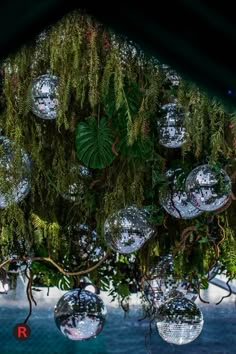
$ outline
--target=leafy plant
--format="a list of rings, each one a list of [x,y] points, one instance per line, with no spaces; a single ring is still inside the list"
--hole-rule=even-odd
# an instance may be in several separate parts
[[[103,117],[99,123],[92,117],[87,117],[86,122],[82,122],[77,125],[76,134],[76,143],[77,157],[88,167],[96,169],[101,169],[110,165],[116,156],[112,151],[112,146],[114,142],[115,138],[113,133],[108,125],[107,118]]]

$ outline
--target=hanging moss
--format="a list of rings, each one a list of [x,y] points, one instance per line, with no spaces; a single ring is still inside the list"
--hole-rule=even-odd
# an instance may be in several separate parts
[[[66,16],[53,26],[45,29],[29,46],[24,46],[15,54],[6,59],[2,64],[2,79],[0,129],[14,144],[16,152],[13,166],[15,181],[21,170],[21,148],[29,154],[32,161],[31,182],[31,191],[25,200],[0,211],[0,255],[6,257],[14,239],[23,237],[36,254],[51,256],[61,264],[66,259],[68,269],[74,270],[69,258],[73,248],[67,227],[85,223],[97,230],[99,244],[106,248],[103,237],[103,224],[108,215],[131,204],[135,204],[139,207],[150,206],[155,212],[151,217],[158,230],[157,236],[148,242],[138,254],[137,272],[142,275],[149,270],[152,258],[169,250],[175,250],[181,243],[180,235],[183,229],[191,225],[206,225],[203,219],[188,221],[169,219],[159,203],[159,189],[166,183],[165,172],[171,162],[181,163],[187,170],[196,165],[208,162],[221,168],[235,158],[234,131],[228,132],[228,121],[235,125],[235,117],[225,114],[220,104],[210,99],[194,85],[181,80],[178,87],[171,84],[157,60],[147,56],[133,43],[115,34],[86,14],[76,11]],[[169,151],[158,144],[158,132],[157,123],[161,118],[160,107],[173,100],[174,96],[182,106],[185,114],[186,141],[181,150]],[[177,256],[175,267],[179,275],[189,272],[193,280],[203,275],[214,257],[214,245],[209,235],[204,234],[201,243],[194,233]],[[47,121],[36,117],[31,111],[31,94],[32,80],[47,73],[55,75],[59,78],[58,96],[59,104],[56,120]],[[231,277],[235,276],[233,264],[236,252],[234,245],[234,231],[224,225],[227,236],[220,246],[222,260]],[[110,144],[102,144],[101,140],[91,137],[88,143],[88,130],[78,129],[86,123],[89,116],[93,123],[93,131],[103,131],[103,139]],[[78,173],[71,172],[74,166],[78,166],[88,161],[93,177],[85,179]],[[0,165],[0,192],[6,191],[11,187]],[[64,198],[70,185],[78,185],[78,194],[70,200]],[[121,289],[117,284],[116,291],[127,292]],[[52,281],[51,274],[45,281]],[[82,141],[86,143],[80,151]],[[107,164],[106,156],[111,156]]]

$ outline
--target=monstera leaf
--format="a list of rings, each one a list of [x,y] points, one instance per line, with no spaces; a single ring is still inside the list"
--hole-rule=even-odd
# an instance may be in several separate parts
[[[92,117],[88,117],[85,122],[81,122],[77,125],[76,132],[76,147],[77,155],[78,159],[82,161],[86,166],[92,168],[101,169],[105,167],[110,165],[116,156],[112,153],[112,144],[114,143],[115,137],[108,125],[107,119],[103,117],[98,124],[97,120]]]

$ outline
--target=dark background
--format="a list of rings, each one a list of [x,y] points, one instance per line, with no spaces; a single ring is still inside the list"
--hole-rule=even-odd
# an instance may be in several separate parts
[[[170,2],[158,2],[148,1],[129,4],[121,2],[112,2],[98,1],[49,0],[33,1],[8,0],[0,3],[0,57],[4,57],[31,39],[48,25],[52,24],[68,12],[76,8],[85,9],[87,13],[95,16],[99,21],[134,40],[148,53],[155,56],[161,61],[174,67],[183,77],[194,81],[211,95],[215,95],[223,101],[227,111],[234,112],[236,108],[236,77],[235,73],[236,53],[235,49],[236,39],[236,31],[234,3],[229,1],[219,2],[195,0],[177,0]]]

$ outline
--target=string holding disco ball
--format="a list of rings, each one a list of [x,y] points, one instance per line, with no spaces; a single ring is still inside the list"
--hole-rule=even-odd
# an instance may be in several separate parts
[[[142,209],[140,209],[135,206],[130,206],[120,210],[107,218],[104,225],[104,233],[105,239],[110,248],[112,248],[115,252],[127,254],[132,253],[136,251],[141,248],[148,239],[153,235],[155,231],[151,224],[147,221],[147,213]]]
[[[223,169],[217,171],[209,166],[207,165],[201,165],[192,170],[186,179],[185,188],[191,202],[195,207],[203,211],[214,211],[219,209],[225,205],[228,201],[230,197],[231,189],[231,182],[230,178],[227,174]]]
[[[159,144],[165,147],[170,148],[178,148],[182,146],[185,141],[186,135],[186,130],[184,126],[184,112],[182,107],[176,103],[169,103],[162,106],[161,108],[163,115],[157,123],[159,132]]]
[[[189,198],[187,194],[183,188],[183,182],[181,186],[178,186],[176,174],[181,174],[181,170],[179,169],[175,171],[168,170],[166,173],[166,177],[172,177],[171,184],[167,187],[163,186],[159,192],[159,201],[161,205],[166,211],[167,213],[176,218],[187,219],[191,219],[197,217],[202,214],[202,211],[198,209],[191,203]]]
[[[31,161],[27,153],[22,149],[20,151],[20,166],[16,160],[18,153],[13,144],[9,139],[3,136],[0,136],[0,197],[0,208],[4,208],[8,207],[11,203],[18,203],[24,199],[30,191],[31,185],[30,181],[31,171]]]
[[[202,330],[204,322],[202,313],[196,304],[190,300],[183,297],[176,297],[169,300],[159,307],[156,317],[156,324],[159,335],[161,336],[163,340],[169,343],[177,345],[182,345],[190,343],[196,339],[200,334]]]
[[[163,256],[159,256],[156,266],[153,267],[150,272],[149,277],[147,277],[145,281],[144,292],[146,298],[151,304],[154,308],[158,308],[165,302],[171,298],[176,297],[184,297],[194,302],[197,299],[198,295],[197,291],[184,279],[180,279],[175,276],[174,271],[173,258],[171,254],[168,254]]]
[[[56,119],[58,107],[59,107],[58,94],[59,79],[57,76],[49,74],[44,74],[33,80],[31,90],[31,109],[34,114],[41,119],[50,120]]]
[[[105,323],[107,311],[105,304],[98,295],[94,293],[81,288],[78,288],[65,293],[60,299],[54,309],[54,319],[57,326],[63,335],[71,340],[76,340],[81,341],[90,339],[98,335],[102,330]]]
[[[81,259],[84,260],[88,259],[95,262],[104,256],[104,251],[97,243],[97,234],[96,230],[91,230],[87,224],[77,224],[75,225],[69,225],[67,231],[73,245],[73,249],[71,253],[72,262],[76,264],[78,259],[79,264]]]

